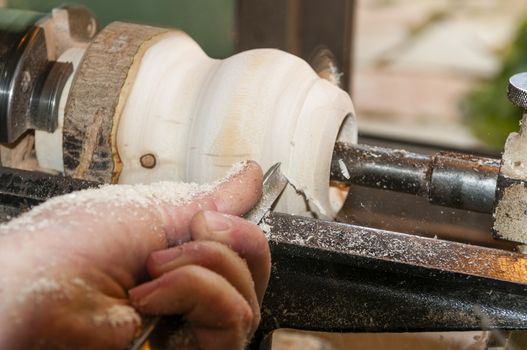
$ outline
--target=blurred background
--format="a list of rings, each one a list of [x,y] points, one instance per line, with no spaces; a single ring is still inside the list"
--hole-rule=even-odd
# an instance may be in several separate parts
[[[500,150],[508,133],[517,129],[521,112],[510,104],[505,96],[508,78],[513,74],[527,69],[527,2],[520,0],[466,0],[462,1],[436,0],[421,1],[397,0],[361,0],[357,6],[357,21],[355,41],[354,102],[359,112],[362,131],[405,137],[427,142],[465,147],[481,147]]]

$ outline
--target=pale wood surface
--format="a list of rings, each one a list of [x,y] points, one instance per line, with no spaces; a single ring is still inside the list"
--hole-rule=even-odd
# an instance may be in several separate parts
[[[114,22],[102,30],[89,47],[76,75],[66,107],[63,142],[65,175],[107,183],[111,183],[114,170],[112,136],[115,112],[121,96],[121,91],[137,53],[145,42],[158,35],[165,33],[168,29],[118,22]]]

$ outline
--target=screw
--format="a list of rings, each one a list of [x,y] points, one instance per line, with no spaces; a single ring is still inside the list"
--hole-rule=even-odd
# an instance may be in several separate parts
[[[153,154],[149,153],[141,156],[140,159],[141,166],[148,169],[154,168],[156,164],[156,158]]]
[[[31,81],[31,77],[30,72],[26,70],[22,74],[21,88],[23,93],[27,93],[29,90],[30,85]]]

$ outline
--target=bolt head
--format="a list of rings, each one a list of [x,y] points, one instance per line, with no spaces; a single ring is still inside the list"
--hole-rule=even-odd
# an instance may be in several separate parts
[[[30,72],[26,70],[22,74],[21,88],[23,93],[28,93],[30,88],[31,80],[31,76]]]

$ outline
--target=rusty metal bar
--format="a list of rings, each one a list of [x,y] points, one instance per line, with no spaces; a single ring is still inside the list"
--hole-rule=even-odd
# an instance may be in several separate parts
[[[266,222],[273,259],[273,271],[269,289],[264,300],[262,330],[268,332],[281,327],[310,330],[350,332],[446,331],[484,329],[527,329],[527,305],[524,301],[527,296],[527,256],[499,250],[363,227],[271,212]]]
[[[499,172],[500,160],[450,152],[440,152],[429,156],[402,150],[363,145],[355,145],[341,142],[337,142],[334,151],[331,168],[331,179],[335,181],[418,195],[426,198],[434,204],[486,213],[493,213],[497,179]]]

